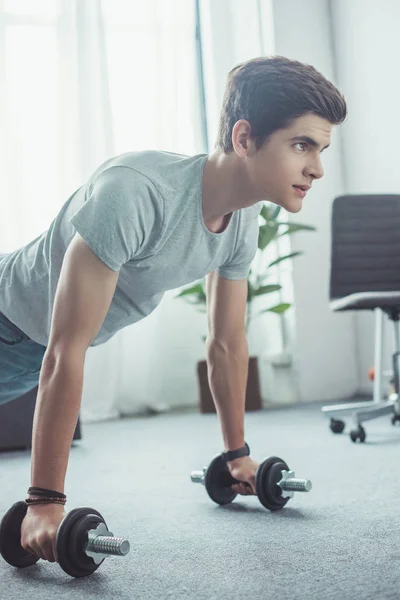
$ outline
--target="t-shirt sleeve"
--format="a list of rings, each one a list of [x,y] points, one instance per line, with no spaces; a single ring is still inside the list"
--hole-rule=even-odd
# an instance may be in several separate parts
[[[85,196],[85,202],[69,220],[75,229],[82,237],[94,253],[113,271],[119,271],[123,265],[133,258],[149,256],[154,252],[162,225],[163,219],[163,204],[162,199],[158,191],[149,179],[132,168],[123,166],[114,166],[105,170],[88,184]]]
[[[258,248],[258,239],[259,231],[258,216],[262,206],[248,213],[247,217],[243,217],[244,223],[241,234],[238,237],[233,254],[228,261],[216,268],[219,275],[224,278],[234,280],[246,279],[249,275],[250,269]]]

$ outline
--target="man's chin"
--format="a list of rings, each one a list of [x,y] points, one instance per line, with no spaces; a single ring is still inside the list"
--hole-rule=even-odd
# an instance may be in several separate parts
[[[274,202],[277,204],[287,211],[287,212],[292,213],[294,214],[299,212],[302,208],[303,204],[303,200],[300,198],[295,199],[291,198],[290,199],[286,201],[285,200]]]
[[[303,205],[302,200],[299,201],[298,200],[295,206],[292,203],[286,210],[289,212],[294,214],[299,212],[302,209]]]

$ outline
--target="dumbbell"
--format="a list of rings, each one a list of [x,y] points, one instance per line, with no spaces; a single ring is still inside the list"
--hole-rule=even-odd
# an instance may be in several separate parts
[[[309,492],[313,486],[310,480],[295,478],[295,472],[290,470],[285,461],[279,457],[273,456],[260,463],[256,473],[256,490],[258,499],[264,507],[272,511],[282,509],[295,492]],[[209,496],[216,503],[222,505],[231,503],[238,494],[232,488],[233,484],[241,483],[232,476],[222,455],[218,455],[211,462],[209,466],[200,471],[195,471],[190,474],[192,482],[204,485]]]
[[[121,537],[114,537],[113,533],[109,531],[101,514],[93,508],[84,507],[71,510],[64,518],[59,525],[56,536],[56,545],[57,559],[60,566],[66,573],[73,577],[83,577],[91,574],[98,569],[101,563],[110,555],[121,556],[128,554],[130,547],[129,541]],[[38,562],[39,557],[26,551],[21,545],[21,526],[28,509],[26,502],[20,501],[14,504],[5,514],[0,524],[0,553],[6,562],[15,567],[21,568],[30,566]]]

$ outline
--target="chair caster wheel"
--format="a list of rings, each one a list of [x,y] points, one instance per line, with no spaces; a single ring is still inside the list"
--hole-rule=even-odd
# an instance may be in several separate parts
[[[333,419],[333,417],[330,421],[330,428],[332,432],[338,434],[338,433],[342,433],[345,427],[345,422],[344,422],[341,420]]]
[[[359,439],[361,443],[365,441],[366,437],[366,433],[364,428],[360,425],[359,425],[358,429],[355,429],[350,432],[350,437],[353,442],[357,442],[358,438]]]

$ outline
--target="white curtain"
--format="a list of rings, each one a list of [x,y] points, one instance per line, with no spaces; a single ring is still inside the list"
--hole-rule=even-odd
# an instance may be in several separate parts
[[[195,36],[195,4],[186,0],[0,0],[0,252],[11,252],[45,231],[71,193],[84,182],[102,161],[113,155],[132,150],[158,149],[187,154],[204,152],[201,135]],[[150,317],[120,332],[105,345],[88,350],[86,362],[81,416],[82,422],[111,418],[140,411],[147,406],[196,403],[195,361],[202,354],[201,335],[204,322],[193,310],[167,293],[163,302]],[[172,359],[185,355],[187,363],[182,376],[187,385],[187,393],[182,391],[182,378],[171,373]],[[186,335],[173,339],[174,331],[183,317],[187,319]]]

